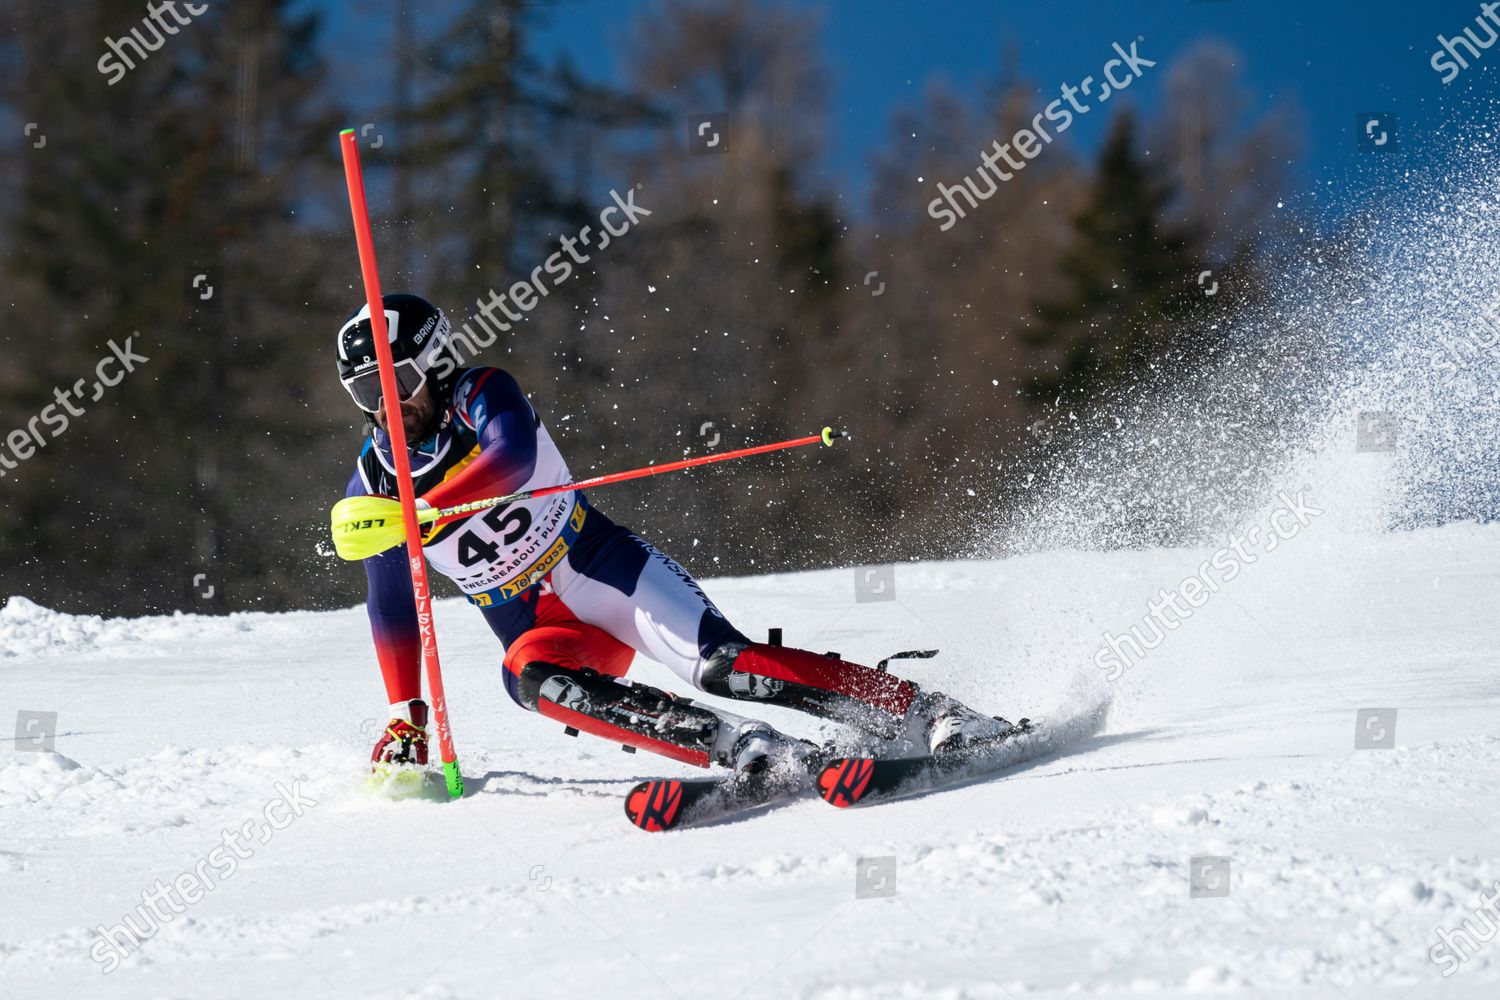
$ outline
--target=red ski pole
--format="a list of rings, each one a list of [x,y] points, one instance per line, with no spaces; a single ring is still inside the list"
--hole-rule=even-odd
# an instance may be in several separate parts
[[[848,437],[847,432],[826,426],[819,434],[598,476],[583,480],[537,488],[495,497],[480,499],[442,508],[424,508],[417,516],[422,524],[444,523],[488,509],[519,501],[619,482],[791,448],[820,444],[831,446],[836,439]],[[405,517],[400,502],[384,496],[348,496],[334,505],[330,525],[337,555],[348,560],[359,560],[378,554],[400,543],[405,536]]]
[[[825,427],[820,433],[798,438],[624,471],[606,474],[579,481],[540,488],[440,509],[435,517],[429,512],[426,516],[431,520],[442,523],[488,508],[516,501],[536,498],[563,492],[587,490],[594,487],[716,463],[774,451],[819,444],[832,446],[834,439],[849,437],[846,431]]]
[[[379,370],[386,424],[396,466],[396,478],[405,531],[408,560],[420,633],[422,654],[447,788],[451,797],[458,798],[464,791],[449,723],[431,607],[431,596],[415,503],[415,495],[400,407],[398,387],[390,345],[354,128],[340,132],[342,154],[365,293],[370,312]]]

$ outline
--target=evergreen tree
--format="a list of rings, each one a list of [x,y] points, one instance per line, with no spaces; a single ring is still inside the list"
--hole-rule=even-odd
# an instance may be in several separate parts
[[[20,427],[52,401],[53,389],[93,379],[112,342],[150,360],[88,400],[66,429],[0,484],[10,512],[0,547],[4,589],[69,609],[134,612],[183,606],[190,591],[240,603],[301,604],[318,564],[313,552],[318,510],[326,506],[329,379],[324,330],[309,331],[307,313],[327,310],[325,266],[294,212],[316,198],[319,178],[337,183],[334,119],[316,98],[322,69],[313,44],[317,22],[282,0],[261,0],[216,8],[165,38],[112,86],[97,68],[101,38],[120,38],[143,25],[137,4],[96,0],[69,6],[67,19],[45,2],[20,3],[6,13],[24,44],[0,100],[11,108],[32,107],[50,141],[24,166],[12,211],[7,283],[19,288],[0,336],[27,376],[3,401],[3,427]]]
[[[1136,151],[1134,115],[1126,111],[1116,119],[1100,153],[1090,195],[1073,222],[1074,240],[1060,262],[1066,289],[1060,298],[1040,304],[1026,340],[1042,354],[1044,370],[1031,376],[1025,393],[1038,403],[1074,406],[1138,383],[1156,369],[1190,363],[1204,346],[1185,333],[1182,321],[1193,307],[1199,257],[1195,236],[1166,222],[1165,214],[1172,190]]]
[[[588,414],[588,440],[629,461],[663,459],[668,447],[682,454],[793,435],[849,416],[847,392],[830,411],[812,389],[842,384],[827,355],[843,299],[841,230],[828,199],[813,182],[825,126],[825,68],[818,50],[815,16],[792,4],[726,0],[668,0],[643,10],[633,29],[624,72],[633,89],[656,110],[662,125],[642,148],[624,149],[613,160],[618,177],[641,184],[640,201],[655,212],[621,251],[599,261],[602,306],[586,310],[575,341],[579,355],[608,366],[609,377],[572,395],[573,411]],[[705,573],[807,566],[830,557],[832,540],[818,538],[820,527],[843,513],[827,477],[847,456],[836,450],[811,463],[804,457],[768,456],[755,479],[718,468],[650,485],[637,524]],[[694,123],[704,114],[724,114],[719,147],[693,152]],[[713,548],[692,550],[701,540],[713,540]]]

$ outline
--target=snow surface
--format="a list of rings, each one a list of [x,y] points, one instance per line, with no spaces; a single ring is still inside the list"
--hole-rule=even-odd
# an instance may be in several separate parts
[[[1363,998],[1500,996],[1500,943],[1485,943],[1449,977],[1429,956],[1440,930],[1457,930],[1500,877],[1500,751],[1495,611],[1500,605],[1500,526],[1457,525],[1407,532],[1347,534],[1329,517],[1256,561],[1112,684],[1091,661],[1106,629],[1118,634],[1142,617],[1152,596],[1193,573],[1207,551],[1050,552],[995,560],[897,566],[894,602],[856,603],[851,570],[708,581],[707,589],[743,629],[785,626],[788,642],[871,661],[898,649],[940,646],[940,659],[905,665],[908,674],[996,712],[1035,715],[1059,704],[1080,676],[1113,694],[1112,718],[1101,735],[1002,778],[913,800],[845,813],[810,799],[721,826],[650,836],[628,826],[621,796],[636,779],[692,769],[562,732],[503,695],[497,645],[476,613],[452,600],[436,610],[455,729],[470,793],[460,802],[382,799],[361,786],[362,762],[385,713],[363,611],[110,620],[58,615],[14,597],[0,614],[0,712],[57,711],[56,752],[0,751],[0,997],[977,997],[1231,994]],[[119,923],[158,879],[171,884],[300,780],[296,792],[315,801],[180,915],[175,915],[110,973],[90,956],[99,926]],[[1397,708],[1394,749],[1354,749],[1359,709]],[[1230,858],[1228,896],[1189,898],[1190,858]],[[895,895],[856,898],[859,859],[894,858]],[[663,668],[638,660],[633,677],[681,690]],[[768,712],[770,720],[801,735],[818,731],[804,717]]]

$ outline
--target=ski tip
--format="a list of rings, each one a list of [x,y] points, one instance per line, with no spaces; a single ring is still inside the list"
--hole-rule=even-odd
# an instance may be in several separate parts
[[[817,786],[820,797],[826,802],[840,808],[854,806],[862,799],[869,787],[874,770],[874,761],[868,758],[839,758],[830,762],[820,773],[817,780]]]
[[[625,800],[625,811],[627,816],[636,827],[649,832],[661,832],[674,828],[680,817],[683,795],[683,783],[679,780],[666,779],[641,782],[628,793]]]

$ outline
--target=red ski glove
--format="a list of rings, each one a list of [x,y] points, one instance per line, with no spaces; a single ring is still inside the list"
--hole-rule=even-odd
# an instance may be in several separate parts
[[[428,706],[423,700],[415,699],[403,705],[392,705],[392,718],[374,747],[371,758],[373,771],[381,764],[411,764],[426,766],[428,758],[428,739],[426,728],[428,717]]]

